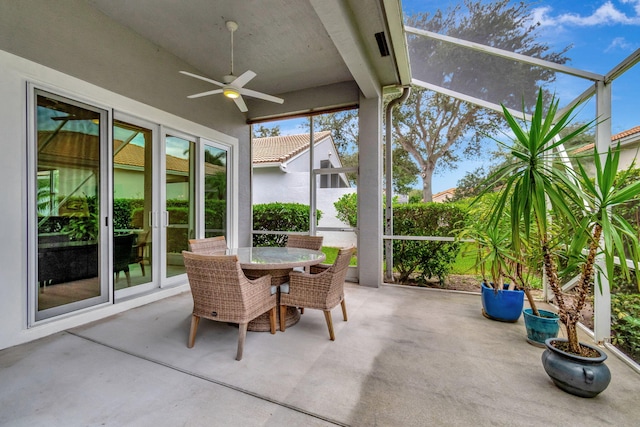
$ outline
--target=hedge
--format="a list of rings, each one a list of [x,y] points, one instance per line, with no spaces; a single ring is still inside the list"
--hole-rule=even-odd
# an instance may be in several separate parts
[[[254,230],[274,231],[305,232],[309,232],[309,220],[310,206],[298,203],[287,203],[273,202],[275,203],[257,204],[253,206],[253,226]],[[279,235],[257,234],[253,236],[253,246],[285,246],[287,238],[286,235]],[[320,210],[317,211],[317,221],[320,220],[322,214]]]
[[[399,274],[399,283],[406,283],[413,273],[418,273],[417,281],[423,283],[435,276],[442,285],[450,272],[461,247],[460,242],[446,241],[424,241],[394,240],[393,249],[394,267]],[[416,236],[428,236],[453,237],[465,225],[467,218],[466,210],[453,203],[416,203],[412,204],[394,205],[393,235]]]

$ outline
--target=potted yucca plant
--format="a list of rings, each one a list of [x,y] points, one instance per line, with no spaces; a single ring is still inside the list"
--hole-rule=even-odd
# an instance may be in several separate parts
[[[609,384],[610,376],[607,366],[597,364],[606,358],[606,354],[596,347],[578,342],[577,324],[597,273],[613,277],[615,257],[631,259],[637,270],[639,255],[637,231],[611,209],[636,197],[640,191],[640,181],[621,187],[615,183],[619,159],[619,150],[610,150],[602,154],[595,150],[592,159],[596,174],[592,178],[577,158],[578,170],[563,162],[558,154],[567,142],[589,129],[593,123],[581,125],[563,135],[574,118],[575,106],[558,115],[558,100],[553,97],[545,110],[543,93],[540,89],[530,123],[515,119],[504,106],[504,114],[513,136],[511,143],[505,144],[514,159],[489,177],[489,182],[501,183],[501,192],[490,210],[490,225],[499,222],[508,206],[513,252],[520,253],[526,245],[536,245],[541,255],[547,282],[553,293],[560,320],[566,329],[567,339],[548,339],[545,343],[547,349],[543,356],[545,368],[556,384],[566,391],[580,396],[591,397],[601,392]],[[568,255],[568,263],[580,270],[580,279],[574,289],[574,298],[566,298],[561,287],[558,252],[554,248],[557,238],[551,225],[554,220],[571,230],[570,239],[562,244]],[[560,374],[549,372],[548,365],[558,366],[557,355],[574,355],[573,366]],[[603,258],[604,268],[599,269],[596,260],[599,255]],[[623,262],[620,266],[623,273],[629,277],[627,265]],[[587,361],[588,367],[575,368],[575,363]],[[573,372],[580,374],[581,378],[572,377]]]

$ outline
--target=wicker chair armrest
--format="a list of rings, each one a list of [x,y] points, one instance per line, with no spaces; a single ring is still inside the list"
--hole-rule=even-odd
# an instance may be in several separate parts
[[[295,272],[290,273],[289,291],[289,295],[293,297],[310,292],[321,292],[329,289],[331,285],[333,275],[327,271],[322,272],[324,273],[314,274]]]
[[[243,294],[244,293],[252,298],[261,298],[263,299],[271,295],[271,275],[266,275],[255,279],[247,279],[247,282],[242,285]]]
[[[327,270],[332,267],[332,264],[317,264],[316,265],[312,265],[309,269],[312,274],[318,274],[323,272]]]

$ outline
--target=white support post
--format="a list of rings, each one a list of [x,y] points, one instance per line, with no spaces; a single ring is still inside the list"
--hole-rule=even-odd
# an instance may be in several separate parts
[[[594,288],[594,340],[599,343],[610,339],[611,335],[611,321],[610,317],[611,309],[611,303],[609,279],[605,274],[596,274]],[[603,160],[611,143],[611,85],[599,80],[596,84],[596,115],[598,121],[596,127],[596,147]],[[600,256],[597,262],[600,267],[603,267],[603,258]]]
[[[317,205],[316,196],[316,176],[313,172],[314,168],[315,136],[314,125],[314,118],[312,115],[309,119],[310,131],[309,139],[310,137],[309,164],[309,192],[310,190],[309,198],[310,202],[309,223],[309,233],[312,237],[316,235],[316,220],[317,216],[316,209]]]
[[[364,286],[379,287],[383,281],[382,267],[383,263],[382,250],[383,223],[382,206],[382,139],[381,135],[382,123],[382,99],[378,97],[366,98],[361,94],[359,113],[359,148],[358,207],[358,262],[359,284]]]

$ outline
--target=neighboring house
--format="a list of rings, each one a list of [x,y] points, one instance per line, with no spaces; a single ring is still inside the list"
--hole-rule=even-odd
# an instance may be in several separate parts
[[[619,171],[628,168],[632,163],[636,162],[636,167],[640,167],[638,164],[638,156],[640,149],[640,125],[611,136],[611,147],[614,148],[620,143],[620,154]],[[591,143],[574,150],[572,154],[577,154],[591,152],[594,148],[595,144]]]
[[[455,193],[455,188],[451,188],[437,193],[432,196],[432,201],[438,203],[442,203],[452,199],[454,197]]]
[[[310,204],[309,196],[310,138],[308,133],[293,135],[258,138],[252,139],[253,180],[253,203],[258,204],[274,202]],[[336,219],[335,202],[345,194],[356,192],[356,188],[352,188],[344,172],[333,174],[321,174],[316,177],[316,206],[322,213],[318,226],[346,228],[350,226]],[[330,169],[343,167],[330,131],[315,132],[313,169]],[[321,232],[325,239],[325,245],[336,246],[345,246],[355,242],[355,233]]]

